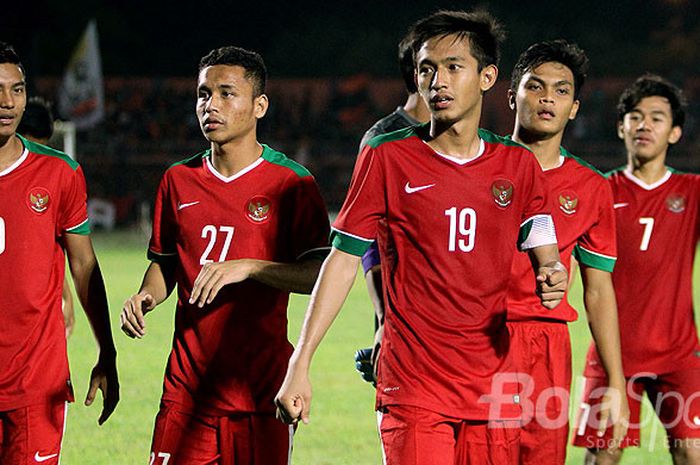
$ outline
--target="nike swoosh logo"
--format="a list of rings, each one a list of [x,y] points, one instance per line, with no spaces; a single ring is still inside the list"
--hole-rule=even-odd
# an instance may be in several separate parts
[[[411,187],[409,182],[407,182],[405,186],[405,192],[409,194],[410,194],[427,189],[428,189],[435,186],[436,185],[435,183],[427,185],[419,186],[415,187]]]
[[[200,203],[200,201],[193,201],[195,202],[183,203],[178,203],[177,211],[178,209],[178,211],[188,207],[196,205]]]
[[[613,206],[614,210],[615,209],[621,208],[629,206],[629,203],[614,203]]]
[[[36,462],[40,463],[51,459],[58,456],[58,454],[56,453],[44,456],[41,456],[38,450],[35,454],[34,458],[35,462]]]
[[[698,416],[694,416],[693,421],[693,422],[696,426],[700,426],[700,418]]]

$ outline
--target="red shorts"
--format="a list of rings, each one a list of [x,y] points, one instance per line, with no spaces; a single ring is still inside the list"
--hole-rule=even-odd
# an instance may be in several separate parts
[[[517,422],[501,422],[471,421],[447,417],[431,411],[411,406],[388,406],[378,412],[378,419],[384,465],[505,465],[518,463],[519,427]]]
[[[54,404],[44,404],[34,405],[9,411],[0,412],[0,465],[34,465],[38,463],[45,465],[58,465],[65,426],[65,418],[67,410],[67,402],[62,402]]]
[[[564,322],[520,321],[507,323],[510,335],[510,349],[518,374],[523,423],[520,442],[520,463],[524,465],[565,464],[568,433],[569,392],[571,377],[571,351],[568,325]]]
[[[700,438],[700,369],[688,369],[661,375],[654,375],[649,372],[649,377],[627,378],[627,393],[630,410],[630,424],[627,436],[623,441],[622,447],[639,447],[641,427],[652,423],[652,413],[658,417],[665,429],[670,442]],[[591,377],[585,378],[581,404],[577,418],[573,445],[594,449],[604,449],[610,444],[612,429],[608,428],[602,438],[597,437],[598,416],[601,399],[607,385],[606,378]],[[645,391],[654,410],[641,418],[641,399]]]
[[[254,414],[239,414],[228,416],[211,416],[186,412],[179,405],[164,401],[156,418],[149,465],[287,465],[291,463],[291,452],[293,427],[283,424],[272,415]]]

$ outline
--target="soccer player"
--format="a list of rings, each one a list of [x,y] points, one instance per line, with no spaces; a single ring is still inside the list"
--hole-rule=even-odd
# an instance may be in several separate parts
[[[0,462],[4,465],[22,465],[40,462],[51,465],[59,463],[67,403],[73,400],[66,348],[65,330],[61,310],[61,291],[64,280],[66,254],[78,296],[90,322],[99,347],[98,361],[92,371],[85,405],[93,404],[98,388],[103,392],[104,402],[99,424],[107,420],[118,403],[119,393],[116,365],[116,352],[111,333],[105,288],[89,235],[85,180],[80,166],[63,153],[29,141],[16,133],[26,105],[26,76],[18,56],[10,45],[0,42],[0,199],[0,268],[5,269],[0,296],[0,425]]]
[[[415,79],[415,69],[411,35],[406,35],[399,44],[398,49],[399,66],[408,96],[403,106],[397,107],[395,111],[376,122],[364,135],[360,144],[360,149],[366,145],[368,141],[374,137],[429,121],[430,113],[426,104],[418,92]],[[362,258],[362,264],[369,295],[375,311],[375,337],[373,347],[358,350],[356,354],[356,365],[364,380],[372,383],[376,383],[376,360],[380,349],[384,320],[383,289],[378,245],[375,240]]]
[[[550,192],[550,201],[562,262],[569,268],[572,254],[579,262],[584,288],[584,300],[592,334],[602,355],[602,361],[610,380],[611,390],[605,415],[610,416],[615,424],[615,438],[619,440],[625,435],[625,423],[629,415],[625,395],[625,382],[622,369],[616,304],[611,274],[616,256],[614,215],[611,189],[604,177],[587,163],[569,153],[561,144],[567,123],[575,118],[580,105],[579,98],[588,67],[588,58],[580,48],[563,40],[535,43],[521,54],[514,68],[508,93],[509,105],[517,113],[512,137],[532,150],[543,169]],[[520,252],[514,259],[507,303],[511,348],[519,372],[523,374],[522,385],[523,427],[521,433],[520,463],[524,465],[565,464],[568,429],[568,405],[571,376],[571,351],[567,322],[577,319],[577,313],[565,299],[555,310],[545,308],[534,293],[532,284],[534,277],[529,257]]]
[[[211,148],[170,167],[163,177],[156,198],[152,236],[148,252],[151,263],[146,272],[139,292],[126,301],[122,312],[122,328],[130,337],[142,338],[145,334],[144,315],[166,299],[177,283],[178,298],[173,346],[166,369],[161,407],[156,419],[151,452],[151,464],[230,464],[279,465],[288,463],[293,430],[275,419],[273,397],[282,382],[292,347],[287,338],[287,307],[289,292],[310,293],[328,249],[328,216],[315,181],[305,168],[257,140],[256,126],[269,107],[265,93],[266,69],[261,56],[254,52],[232,46],[215,49],[200,59],[196,111],[202,131]]]
[[[41,97],[31,97],[27,101],[24,113],[16,131],[29,140],[46,146],[53,134],[54,126],[53,115],[49,103]],[[75,320],[72,294],[68,283],[64,279],[62,290],[62,310],[64,319],[66,338],[70,336],[74,328]]]
[[[486,12],[441,11],[417,22],[412,28],[418,87],[431,112],[430,124],[405,129],[372,139],[359,156],[347,198],[333,227],[333,247],[316,284],[304,325],[283,385],[277,397],[278,415],[286,422],[308,421],[311,398],[309,367],[313,353],[338,312],[354,280],[360,258],[374,239],[380,222],[386,222],[386,241],[380,242],[387,309],[382,349],[378,363],[377,406],[384,457],[388,465],[513,463],[517,460],[518,428],[506,428],[506,419],[519,418],[517,398],[492,390],[492,382],[500,372],[514,372],[508,352],[508,335],[505,325],[505,300],[511,263],[517,247],[529,251],[538,270],[534,283],[547,307],[555,307],[563,296],[568,276],[559,258],[542,172],[533,154],[518,144],[478,129],[484,93],[496,83],[499,42],[504,34],[497,22]]]
[[[640,409],[642,396],[645,391],[667,433],[674,464],[700,464],[700,348],[693,318],[692,285],[693,263],[700,230],[700,176],[677,172],[665,164],[668,151],[681,137],[685,116],[685,99],[680,89],[657,75],[643,75],[622,92],[618,105],[618,135],[624,142],[628,159],[627,165],[610,173],[617,227],[618,260],[612,277],[617,298],[621,333],[622,359],[631,413],[630,429],[621,447],[640,446]],[[601,356],[592,345],[588,353],[584,372],[585,384],[574,444],[588,449],[586,463],[610,464],[619,462],[623,450],[608,451],[609,434],[601,438],[594,434],[601,387],[607,384]]]

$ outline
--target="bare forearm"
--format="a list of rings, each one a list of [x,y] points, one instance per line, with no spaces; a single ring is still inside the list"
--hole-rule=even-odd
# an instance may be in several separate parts
[[[250,278],[272,287],[292,292],[303,294],[310,294],[318,276],[322,262],[319,260],[308,260],[291,263],[282,263],[251,259],[249,260],[251,268]]]
[[[381,265],[374,265],[365,275],[365,277],[369,296],[374,308],[377,321],[381,324],[383,324],[384,318],[383,287],[383,280],[381,272]]]
[[[156,305],[166,300],[172,291],[175,285],[174,270],[174,265],[170,266],[155,262],[151,262],[144,276],[139,292],[148,293],[154,298]]]

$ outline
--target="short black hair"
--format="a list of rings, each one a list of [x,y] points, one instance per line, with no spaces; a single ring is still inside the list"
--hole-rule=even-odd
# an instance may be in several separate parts
[[[418,92],[415,79],[415,62],[413,48],[413,37],[410,32],[405,35],[398,45],[398,57],[401,74],[408,92],[412,94]]]
[[[575,44],[562,39],[546,41],[536,43],[527,48],[519,57],[514,67],[511,77],[510,89],[516,93],[523,75],[532,70],[545,63],[554,62],[560,63],[568,68],[572,72],[574,79],[574,99],[578,99],[586,77],[589,67],[589,60],[584,51]]]
[[[655,96],[664,97],[669,101],[671,108],[673,126],[683,127],[685,120],[685,110],[687,103],[685,96],[680,88],[664,78],[658,75],[647,73],[638,78],[622,92],[618,102],[617,109],[618,121],[622,121],[627,113],[632,112],[642,99]]]
[[[245,69],[245,77],[252,81],[254,98],[265,92],[267,73],[266,67],[262,58],[258,53],[235,46],[224,46],[211,51],[200,60],[199,67],[199,71],[209,66],[222,65],[240,66]]]
[[[23,116],[18,127],[17,132],[25,136],[43,139],[49,139],[53,134],[54,127],[53,122],[53,116],[49,102],[40,97],[31,97],[27,102]]]
[[[0,64],[5,63],[9,63],[17,65],[21,69],[22,74],[26,76],[25,70],[18,55],[12,46],[8,43],[0,41]]]
[[[472,12],[440,10],[420,20],[413,25],[411,32],[414,37],[414,57],[425,42],[436,37],[444,37],[455,34],[459,39],[469,38],[471,53],[478,62],[480,71],[488,65],[498,65],[500,58],[500,45],[505,38],[505,31],[502,25],[489,13],[485,11],[476,11]]]

